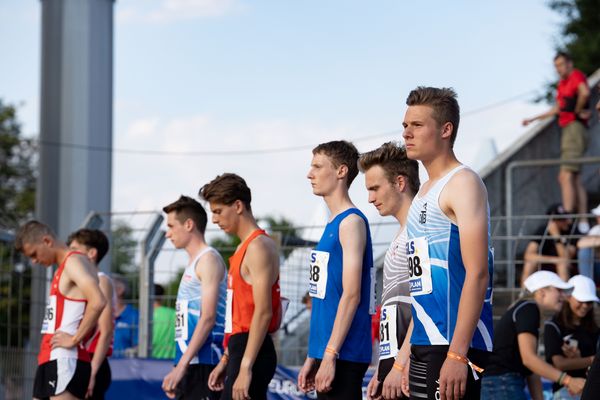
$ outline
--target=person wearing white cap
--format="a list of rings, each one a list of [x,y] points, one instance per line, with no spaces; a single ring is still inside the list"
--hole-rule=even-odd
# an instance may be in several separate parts
[[[596,277],[600,280],[600,205],[599,205],[590,211],[596,217],[596,225],[589,231],[587,235],[577,241],[579,269],[579,273],[593,279]]]
[[[599,335],[599,330],[594,318],[593,307],[594,303],[600,301],[597,296],[594,282],[588,277],[581,275],[576,275],[568,281],[575,286],[567,301],[563,303],[561,311],[550,320],[546,321],[544,327],[544,340],[546,361],[557,368],[574,377],[586,377],[587,368],[592,364]],[[578,395],[570,395],[566,388],[556,383],[553,386],[554,400],[564,400],[579,399]]]
[[[545,361],[537,355],[537,346],[541,311],[560,311],[564,300],[564,292],[573,289],[573,284],[564,281],[555,273],[548,271],[538,271],[529,276],[524,282],[524,287],[531,295],[521,299],[509,307],[496,326],[494,338],[493,352],[483,377],[481,395],[482,400],[525,400],[524,386],[527,382],[532,399],[541,400],[543,396],[540,376],[566,387],[572,393],[581,393],[585,379],[569,376]]]

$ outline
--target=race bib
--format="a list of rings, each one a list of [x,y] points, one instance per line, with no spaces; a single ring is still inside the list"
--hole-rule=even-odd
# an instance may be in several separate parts
[[[231,289],[227,289],[226,308],[225,324],[225,328],[224,332],[227,333],[231,333],[232,331],[232,310],[233,294],[233,290]]]
[[[41,332],[43,334],[51,334],[55,333],[57,302],[56,295],[51,295],[48,300],[46,305],[42,327]]]
[[[432,293],[431,265],[428,248],[428,243],[426,237],[420,237],[407,241],[406,248],[409,274],[410,296],[418,296]]]
[[[394,357],[395,358],[398,352],[397,325],[397,305],[388,305],[382,307],[381,311],[379,331],[379,359],[381,360]]]
[[[175,334],[175,340],[188,340],[188,300],[176,300],[176,311]]]
[[[326,294],[329,253],[324,251],[312,250],[310,255],[309,286],[309,296],[324,299]]]

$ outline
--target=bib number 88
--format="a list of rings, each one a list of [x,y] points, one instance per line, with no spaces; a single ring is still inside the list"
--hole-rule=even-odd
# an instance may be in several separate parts
[[[422,275],[423,271],[423,270],[420,264],[420,260],[419,256],[414,256],[412,257],[408,257],[408,263],[409,275],[410,277],[417,276],[417,277]]]
[[[319,281],[320,273],[320,269],[319,265],[310,265],[310,272],[309,270],[310,276],[310,280],[314,282],[318,282]]]

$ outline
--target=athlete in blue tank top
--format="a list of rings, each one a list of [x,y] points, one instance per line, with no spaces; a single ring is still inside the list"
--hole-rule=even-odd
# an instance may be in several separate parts
[[[313,157],[308,175],[314,194],[323,197],[332,216],[317,247],[312,251],[309,266],[309,293],[312,297],[312,309],[308,356],[298,376],[298,385],[304,391],[317,390],[318,399],[362,399],[362,380],[371,358],[370,315],[374,309],[374,276],[371,242],[368,223],[364,215],[355,208],[348,195],[349,185],[358,173],[358,151],[350,142],[335,141],[318,145],[313,151]]]
[[[220,393],[211,391],[208,386],[208,377],[224,352],[222,347],[226,302],[226,271],[224,262],[218,252],[206,244],[204,238],[207,216],[203,207],[195,200],[182,195],[177,201],[163,208],[167,216],[167,236],[177,249],[185,249],[190,259],[189,264],[183,273],[177,295],[175,336],[176,348],[175,367],[164,379],[162,387],[169,398],[186,399],[220,399]]]
[[[492,347],[492,294],[493,252],[490,246],[490,222],[486,188],[476,173],[460,164],[452,150],[459,121],[459,108],[454,90],[420,87],[411,92],[407,100],[408,108],[405,115],[403,136],[409,158],[422,161],[429,177],[415,197],[409,211],[407,252],[410,290],[412,298],[413,327],[409,379],[409,389],[412,397],[439,399],[479,398],[480,386],[479,376],[485,366]]]

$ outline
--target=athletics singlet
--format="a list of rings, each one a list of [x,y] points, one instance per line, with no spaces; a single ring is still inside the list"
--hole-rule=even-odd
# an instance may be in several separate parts
[[[69,349],[60,347],[53,349],[50,342],[55,332],[59,330],[71,335],[75,334],[83,317],[87,303],[87,299],[74,299],[64,296],[59,289],[59,282],[67,261],[70,256],[77,254],[84,257],[83,254],[76,252],[69,252],[55,273],[51,283],[50,294],[46,307],[41,331],[42,335],[40,350],[38,357],[38,364],[40,365],[52,360],[63,358],[71,358],[90,362],[89,354],[85,349],[82,343],[75,347]]]
[[[84,346],[90,355],[94,353],[97,346],[100,335],[100,329],[98,324],[91,333],[89,338],[84,341]],[[113,330],[115,326],[116,315],[115,313],[117,301],[116,292],[110,276],[99,270],[98,275],[99,280],[103,276],[110,280],[113,290],[112,305],[113,313],[112,318]],[[114,335],[113,333],[109,347],[106,354],[106,357],[110,357],[113,353],[114,341]]]
[[[265,231],[261,229],[257,229],[242,243],[233,255],[229,258],[230,264],[227,284],[227,308],[225,332],[233,334],[249,332],[254,310],[254,303],[252,289],[252,285],[248,284],[243,278],[241,274],[241,267],[247,248],[251,241],[261,235],[268,236]],[[282,317],[279,281],[279,275],[276,281],[272,286],[271,292],[272,306],[272,318],[268,327],[268,332],[272,333],[278,330]]]
[[[436,182],[422,198],[418,193],[412,203],[408,216],[408,233],[407,254],[408,258],[410,291],[413,298],[412,305],[414,326],[411,341],[412,345],[447,345],[451,342],[456,323],[460,298],[465,278],[465,271],[460,248],[460,234],[457,226],[444,214],[439,205],[439,195],[453,175],[466,166],[460,165]],[[492,351],[492,337],[493,333],[492,312],[493,250],[490,246],[488,250],[488,261],[489,281],[481,314],[471,342],[470,347],[486,351]],[[488,243],[490,243],[489,205],[488,207]]]
[[[182,276],[178,290],[176,306],[176,325],[175,330],[176,352],[175,363],[177,364],[187,349],[190,341],[201,316],[202,304],[202,284],[196,273],[196,266],[202,257],[210,251],[221,258],[218,252],[212,246],[201,250],[186,268]],[[226,274],[224,273],[223,278],[219,285],[219,294],[216,313],[215,325],[196,355],[189,364],[197,364],[216,365],[221,357],[223,350],[222,346],[225,321],[226,299]],[[223,272],[226,271],[222,262]]]
[[[339,352],[339,359],[352,362],[369,363],[371,359],[371,319],[370,314],[374,313],[375,298],[374,283],[375,283],[371,239],[368,221],[362,212],[354,207],[338,214],[332,221],[328,223],[320,240],[310,257],[310,274],[309,293],[312,297],[312,306],[308,353],[311,358],[322,359],[332,331],[343,289],[342,283],[343,265],[343,252],[339,237],[339,225],[348,215],[355,214],[363,219],[366,229],[366,244],[363,258],[361,280],[360,302],[356,310],[355,315],[344,342]]]

